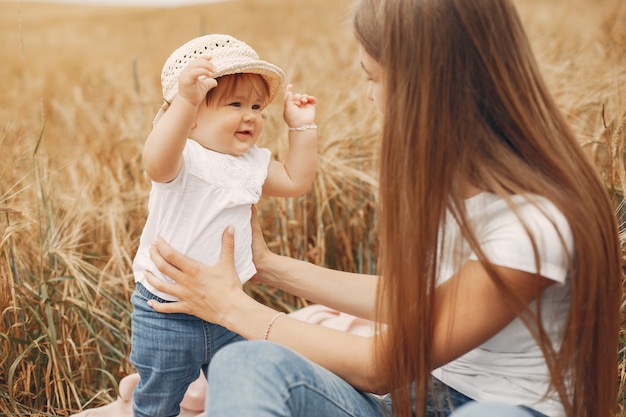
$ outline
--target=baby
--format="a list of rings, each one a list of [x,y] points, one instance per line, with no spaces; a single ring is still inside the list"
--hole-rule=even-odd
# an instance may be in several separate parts
[[[170,279],[157,271],[149,256],[149,245],[160,235],[179,251],[206,264],[215,264],[220,258],[222,232],[228,226],[234,226],[236,268],[242,282],[249,280],[256,272],[252,259],[250,218],[252,205],[263,195],[282,197],[302,195],[311,187],[317,168],[317,134],[315,122],[315,98],[306,94],[295,94],[291,85],[286,88],[283,116],[289,131],[289,148],[284,164],[271,159],[271,151],[256,146],[264,124],[263,111],[283,84],[284,72],[274,65],[260,59],[255,51],[245,43],[228,35],[212,34],[191,40],[173,52],[164,65],[161,78],[164,102],[155,119],[154,126],[145,143],[143,154],[144,167],[152,182],[148,216],[133,265],[136,289],[131,299],[133,305],[131,361],[140,375],[140,381],[133,393],[133,412],[136,417],[177,415],[184,393],[202,369],[205,373],[211,358],[219,348],[242,338],[220,326],[205,322],[193,316],[178,314],[167,315],[156,312],[146,303],[150,300],[171,301],[175,299],[154,289],[145,279],[146,269],[165,280]]]

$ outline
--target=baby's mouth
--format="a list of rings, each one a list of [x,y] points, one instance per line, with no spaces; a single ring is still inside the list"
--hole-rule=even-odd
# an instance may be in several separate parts
[[[241,130],[236,132],[236,135],[242,137],[247,138],[252,136],[252,131],[250,130]]]

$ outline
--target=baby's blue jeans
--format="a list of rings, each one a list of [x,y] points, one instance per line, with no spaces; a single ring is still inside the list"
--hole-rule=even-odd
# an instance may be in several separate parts
[[[244,340],[242,337],[220,326],[203,321],[193,316],[184,314],[165,314],[157,312],[147,304],[148,300],[165,301],[151,293],[142,285],[138,283],[130,301],[133,305],[132,322],[132,345],[130,359],[141,379],[133,392],[133,417],[162,417],[177,416],[180,412],[180,404],[189,385],[197,379],[201,370],[206,374],[209,361],[220,348],[235,341]]]
[[[359,391],[342,379],[291,350],[274,343],[258,341],[246,341],[232,344],[219,351],[209,365],[208,380],[209,386],[205,410],[208,417],[289,417],[383,417],[391,415],[391,402],[389,397],[381,397]],[[534,417],[543,415],[535,411],[509,405],[491,404],[480,404],[435,380],[444,391],[445,401],[429,401],[427,408],[429,417]],[[465,404],[473,404],[470,408],[454,411]]]

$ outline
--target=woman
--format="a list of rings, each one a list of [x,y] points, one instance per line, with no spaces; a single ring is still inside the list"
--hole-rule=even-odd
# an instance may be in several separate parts
[[[505,409],[536,416],[609,417],[615,411],[617,354],[621,292],[621,269],[615,220],[604,188],[544,85],[516,10],[509,0],[360,0],[353,23],[360,46],[360,60],[368,79],[367,95],[384,115],[380,156],[380,225],[381,247],[378,277],[339,272],[273,254],[265,247],[255,218],[254,259],[258,272],[255,280],[336,309],[381,323],[372,338],[338,332],[285,317],[251,299],[243,292],[232,267],[232,231],[225,231],[221,263],[209,268],[180,255],[159,239],[150,252],[160,270],[177,281],[177,285],[148,280],[159,290],[180,298],[178,303],[152,305],[160,312],[186,312],[219,324],[249,339],[220,350],[209,367],[208,416],[334,416],[338,415],[381,416],[390,411],[399,416],[449,415],[455,409],[472,401],[505,403]],[[369,393],[391,393],[382,399]]]

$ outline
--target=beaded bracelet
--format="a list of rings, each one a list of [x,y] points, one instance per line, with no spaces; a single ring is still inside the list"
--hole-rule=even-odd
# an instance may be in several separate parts
[[[274,323],[275,320],[280,316],[285,314],[284,312],[280,312],[276,314],[275,314],[269,322],[267,326],[265,331],[263,340],[267,341],[268,340],[268,336],[271,328]]]
[[[317,129],[317,125],[313,124],[306,124],[299,127],[289,127],[289,131],[303,131],[311,129]]]

